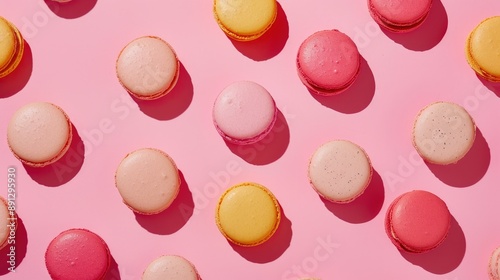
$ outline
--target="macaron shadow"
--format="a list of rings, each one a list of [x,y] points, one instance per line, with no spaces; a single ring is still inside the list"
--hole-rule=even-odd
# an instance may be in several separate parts
[[[410,50],[417,51],[424,51],[429,50],[436,46],[443,38],[446,33],[448,25],[448,18],[447,13],[441,1],[442,0],[434,0],[431,9],[427,18],[417,29],[404,33],[398,33],[392,32],[382,27],[381,28],[385,35],[397,43]]]
[[[119,266],[111,253],[110,255],[110,264],[107,272],[104,278],[104,280],[121,280],[121,274],[120,276]]]
[[[138,105],[141,111],[147,115],[158,120],[170,120],[179,116],[188,108],[192,101],[194,92],[193,84],[189,74],[182,63],[180,61],[179,76],[178,81],[172,90],[164,96],[154,100],[142,100],[132,96],[134,100]]]
[[[378,172],[374,170],[372,176],[371,182],[366,189],[363,194],[351,202],[342,204],[329,201],[320,196],[327,209],[340,219],[353,224],[357,224],[367,222],[371,220],[377,216],[381,210],[385,197],[384,186],[383,181]]]
[[[421,267],[427,271],[434,274],[445,274],[450,272],[457,268],[461,263],[464,257],[466,249],[466,239],[463,231],[456,219],[452,215],[451,226],[448,235],[442,244],[428,252],[418,254],[400,251],[401,255],[408,261],[413,264]]]
[[[352,114],[357,113],[365,109],[371,102],[374,96],[376,87],[373,73],[366,60],[361,55],[360,60],[360,67],[358,76],[352,85],[347,89],[345,91],[335,95],[327,96],[320,95],[308,88],[309,93],[319,102],[324,106],[345,114]]]
[[[194,208],[194,203],[192,194],[182,172],[179,170],[181,182],[179,193],[175,199],[169,207],[160,213],[151,215],[145,215],[134,212],[136,220],[143,228],[152,233],[160,235],[166,235],[175,233],[186,224],[193,214]]]
[[[500,97],[500,82],[494,82],[487,80],[478,74],[476,72],[476,75],[483,85],[488,89],[494,93],[499,97]],[[484,99],[479,99],[482,100],[488,98],[487,94],[485,97],[484,95]]]
[[[426,164],[433,174],[444,183],[450,186],[457,187],[468,187],[474,185],[482,179],[486,173],[489,167],[491,159],[490,148],[484,137],[478,127],[476,129],[476,136],[473,145],[467,154],[460,160],[457,163],[448,165],[439,165],[425,162]]]
[[[52,187],[60,186],[68,182],[76,176],[82,167],[85,157],[85,146],[75,126],[72,124],[72,140],[70,146],[64,156],[57,161],[44,167],[34,167],[23,164],[26,171],[31,178],[38,183],[45,186]]]
[[[287,218],[284,212],[281,206],[281,218],[280,223],[276,231],[272,237],[263,243],[259,245],[251,247],[245,247],[234,244],[228,240],[227,242],[232,246],[233,250],[249,261],[255,263],[260,263],[260,264],[272,262],[281,256],[286,250],[290,245],[292,237],[292,225],[291,221]]]
[[[21,91],[26,85],[30,79],[32,73],[33,67],[33,60],[32,51],[30,46],[26,40],[24,42],[24,49],[23,56],[19,64],[15,70],[4,78],[0,78],[0,99],[9,97]]]
[[[267,60],[279,54],[283,49],[289,37],[289,26],[287,17],[281,5],[277,2],[277,16],[275,21],[268,31],[260,37],[251,41],[238,41],[228,38],[239,52],[251,59],[257,61],[262,61]]]
[[[98,0],[74,0],[69,2],[63,3],[56,2],[51,0],[44,0],[49,9],[55,14],[61,18],[72,19],[80,17],[86,14],[92,10],[96,4]]]
[[[245,145],[238,145],[225,141],[226,144],[233,153],[249,163],[256,165],[265,165],[274,162],[283,156],[288,147],[290,140],[290,133],[288,124],[285,117],[282,112],[278,109],[276,122],[270,132],[261,140],[253,144]]]
[[[7,244],[0,252],[0,260],[2,264],[0,271],[0,276],[10,273],[8,269],[10,266],[9,262],[11,257],[7,255],[11,252],[10,247],[15,245],[15,270],[17,271],[19,266],[21,265],[25,257],[27,252],[28,242],[28,238],[27,231],[25,227],[24,223],[17,213],[17,226],[15,238],[15,244]]]

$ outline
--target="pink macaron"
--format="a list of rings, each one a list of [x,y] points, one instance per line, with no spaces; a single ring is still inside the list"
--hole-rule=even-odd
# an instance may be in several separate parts
[[[176,165],[172,158],[167,154],[159,149],[149,148],[143,148],[134,151],[128,154],[123,158],[118,167],[115,174],[115,184],[125,204],[136,213],[147,215],[156,214],[163,211],[169,207],[177,196],[179,192],[181,183],[180,175]]]
[[[72,139],[72,125],[66,113],[59,107],[51,103],[45,102],[34,102],[26,105],[17,110],[11,118],[7,130],[7,136],[8,144],[15,157],[19,159],[24,164],[35,167],[43,167],[56,161],[62,157],[68,150]]]
[[[149,264],[143,273],[141,280],[162,280],[166,279],[173,280],[196,280],[200,279],[199,275],[194,265],[186,259],[180,256],[174,255],[165,255],[156,259]]]
[[[500,280],[500,247],[497,247],[493,252],[490,257],[488,267],[489,280]]]
[[[96,234],[86,229],[70,229],[60,233],[49,244],[45,253],[45,261],[46,267],[51,278],[55,280],[100,280],[104,278],[109,268],[111,257],[108,247],[103,239]]]
[[[277,118],[277,108],[274,100],[268,91],[262,86],[254,82],[248,81],[240,81],[231,84],[221,91],[216,99],[213,108],[213,122],[218,132],[223,138],[229,142],[242,145],[255,143],[264,138],[271,130]]]
[[[432,0],[368,0],[369,11],[373,19],[381,26],[393,32],[409,32],[419,27],[426,19],[430,11],[432,4]]]
[[[297,56],[296,64],[299,76],[304,85],[315,93],[322,95],[335,95],[349,88],[354,82],[359,72],[361,58],[356,45],[349,36],[337,30],[324,30],[315,33],[308,37],[300,46]]]
[[[174,50],[168,43],[159,37],[151,36],[145,36],[136,39],[127,44],[120,53],[116,62],[116,73],[120,83],[130,94],[139,99],[147,100],[151,100],[159,98],[170,92],[176,84],[179,76],[180,63]]]
[[[403,194],[398,197],[392,202],[387,211],[385,222],[386,233],[394,245],[401,250],[413,253],[422,253],[434,249],[444,241],[448,234],[451,223],[451,215],[444,201],[434,194],[427,191],[419,190],[415,190]]]

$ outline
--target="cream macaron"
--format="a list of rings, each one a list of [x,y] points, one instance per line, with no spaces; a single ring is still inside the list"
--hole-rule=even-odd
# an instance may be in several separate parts
[[[373,169],[369,158],[365,151],[359,146],[350,141],[342,140],[333,140],[322,145],[315,151],[310,160],[308,170],[308,175],[311,185],[320,196],[330,201],[340,203],[348,203],[360,196],[368,186],[372,177]]]
[[[162,280],[166,279],[173,280],[196,280],[200,279],[199,275],[194,265],[186,259],[180,256],[174,255],[165,255],[156,259],[149,264],[145,270],[142,275],[142,280]]]
[[[180,63],[174,50],[167,42],[160,38],[155,36],[145,36],[136,39],[127,44],[120,53],[116,62],[116,73],[120,83],[130,94],[139,99],[147,100],[151,100],[159,98],[170,92],[176,84],[179,76]]]
[[[51,103],[45,102],[34,102],[26,105],[17,110],[11,118],[7,130],[7,136],[8,144],[15,157],[19,159],[24,164],[35,167],[43,167],[56,161],[62,157],[68,150],[72,139],[72,125],[66,113],[59,107]]]
[[[179,172],[175,163],[171,157],[161,150],[152,148],[142,148],[134,151],[126,155],[124,159],[120,162],[115,174],[115,184],[125,204],[135,212],[147,215],[161,212],[170,206],[179,193],[181,181]]]

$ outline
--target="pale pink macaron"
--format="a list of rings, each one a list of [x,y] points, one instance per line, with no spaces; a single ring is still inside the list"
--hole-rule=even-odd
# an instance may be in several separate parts
[[[269,92],[262,86],[254,82],[248,81],[240,81],[231,84],[221,91],[216,99],[213,108],[213,121],[217,130],[222,137],[229,142],[242,145],[255,143],[264,138],[271,130],[277,118],[277,108],[274,100]]]
[[[6,199],[0,196],[0,250],[9,244],[14,244],[15,240],[15,231],[17,227],[16,215],[12,208],[8,206],[8,203]],[[14,233],[13,235],[10,233]],[[13,223],[13,227],[12,224],[10,224]]]
[[[476,127],[472,118],[464,108],[457,104],[449,102],[436,102],[427,106],[419,112],[414,122],[412,139],[414,147],[423,159],[428,162],[436,164],[445,165],[456,163],[466,155],[473,145],[476,133]]]
[[[343,140],[334,140],[321,145],[314,153],[309,162],[308,174],[311,185],[321,196],[330,201],[338,203],[348,203],[360,196],[365,190],[371,181],[373,170],[369,157],[361,147],[349,141]]]
[[[66,113],[59,107],[51,103],[45,102],[34,102],[26,105],[17,110],[11,118],[7,130],[7,138],[9,147],[15,156],[24,164],[35,167],[43,167],[56,161],[62,157],[68,150],[72,139],[72,125]]]
[[[353,84],[358,75],[360,67],[361,57],[355,44],[349,36],[337,30],[323,30],[315,33],[310,36],[300,45],[296,60],[296,65],[299,77],[305,86],[315,93],[322,95],[334,95],[343,92]]]
[[[179,192],[181,181],[179,172],[175,163],[171,157],[164,152],[160,150],[152,148],[143,148],[130,153],[122,160],[117,169],[115,175],[115,184],[125,204],[135,212],[146,215],[159,213],[168,208],[177,196]]]
[[[168,43],[159,37],[151,36],[144,36],[131,41],[120,53],[116,63],[116,73],[120,83],[128,92],[138,99],[151,100],[159,98],[170,92],[176,84],[179,76],[180,63],[174,50]]]
[[[499,247],[495,249],[490,257],[488,268],[489,279],[492,280],[500,280],[500,247]]]
[[[173,255],[166,255],[158,258],[151,262],[145,270],[142,276],[141,280],[162,280],[166,279],[173,280],[199,280],[200,278],[198,273],[194,265],[190,262],[184,258],[179,256]]]

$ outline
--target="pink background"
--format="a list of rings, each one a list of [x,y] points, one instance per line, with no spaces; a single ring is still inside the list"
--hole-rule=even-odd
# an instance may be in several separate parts
[[[20,68],[7,78],[0,80],[0,136],[0,178],[6,182],[9,165],[18,168],[17,209],[22,222],[17,233],[17,273],[7,273],[4,249],[1,253],[0,273],[4,279],[45,279],[49,277],[44,264],[44,252],[51,239],[67,228],[80,227],[91,229],[108,243],[114,260],[108,279],[138,279],[149,262],[163,254],[180,254],[194,263],[203,279],[295,279],[303,274],[325,279],[487,279],[487,263],[492,250],[500,244],[500,223],[492,211],[497,208],[500,137],[497,121],[500,117],[500,86],[482,82],[468,66],[464,56],[464,44],[468,34],[479,22],[500,10],[500,2],[492,0],[474,1],[436,0],[428,19],[421,28],[409,34],[397,35],[381,31],[369,15],[366,1],[281,0],[277,22],[264,37],[254,42],[240,43],[229,40],[218,27],[212,15],[212,1],[160,1],[76,0],[69,4],[59,5],[41,0],[16,2],[0,0],[1,14],[20,28],[29,46]],[[61,106],[71,118],[78,134],[68,154],[55,165],[41,169],[25,168],[10,152],[5,139],[7,122],[16,109],[30,101],[49,101]],[[114,185],[113,175],[118,164],[126,153],[141,147],[161,148],[172,156],[182,172],[184,181],[180,195],[172,206],[160,215],[146,217],[137,216],[124,205]],[[314,96],[302,85],[296,74],[295,55],[301,42],[316,30],[337,28],[352,37],[364,59],[359,77],[351,89],[338,96],[326,98]],[[259,182],[272,190],[282,205],[284,216],[276,235],[266,243],[254,248],[240,248],[230,245],[219,232],[214,221],[214,211],[219,194],[230,185],[249,180]],[[413,189],[430,190],[444,199],[454,217],[450,235],[440,248],[423,255],[400,253],[387,238],[383,225],[386,208],[395,197]],[[237,80],[252,80],[266,87],[275,99],[281,113],[273,132],[259,144],[242,147],[227,145],[217,133],[211,119],[212,104],[220,90]],[[436,100],[452,101],[465,106],[476,121],[479,133],[471,152],[457,165],[442,167],[423,164],[411,145],[411,128],[415,116],[422,107]],[[319,144],[338,138],[353,140],[369,153],[376,173],[366,193],[350,205],[338,205],[322,201],[309,185],[306,174],[308,159]],[[174,47],[183,65],[179,82],[174,91],[160,100],[145,102],[135,100],[119,86],[114,70],[117,54],[130,40],[143,35],[159,35]],[[0,195],[7,196],[6,183],[1,183]]]

